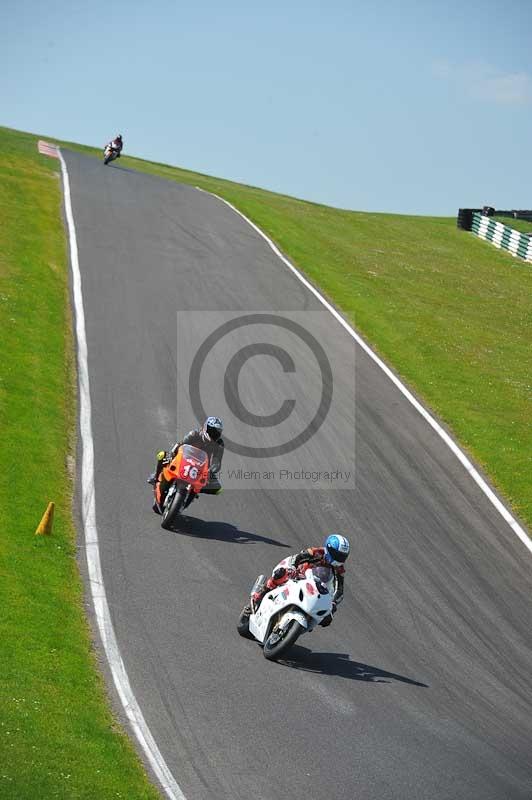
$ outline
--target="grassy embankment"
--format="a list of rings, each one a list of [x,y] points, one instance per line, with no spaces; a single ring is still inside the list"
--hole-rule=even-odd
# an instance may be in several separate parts
[[[463,447],[469,452],[530,528],[532,520],[532,266],[457,228],[455,219],[422,217],[343,211],[165,165],[125,156],[109,168],[127,167],[206,189],[226,198],[269,234],[289,257],[335,303],[382,356],[452,430]],[[72,148],[101,157],[100,150],[72,144]]]
[[[37,154],[35,137],[0,128],[0,642],[0,797],[5,800],[141,798],[154,800],[159,795],[146,778],[130,743],[110,713],[96,665],[83,606],[81,581],[76,564],[75,535],[72,518],[72,459],[75,422],[75,393],[73,351],[70,327],[65,236],[61,220],[59,162]],[[49,499],[57,502],[53,536],[35,538],[34,531]]]

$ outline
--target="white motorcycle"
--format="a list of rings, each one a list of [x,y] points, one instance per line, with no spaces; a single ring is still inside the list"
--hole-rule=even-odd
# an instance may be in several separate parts
[[[113,147],[109,144],[104,148],[104,164],[106,165],[113,160],[120,156],[120,149]]]
[[[257,640],[262,645],[265,658],[275,660],[283,655],[303,633],[312,631],[315,627],[328,619],[333,613],[333,599],[336,588],[336,579],[332,568],[328,566],[311,566],[303,573],[296,573],[286,583],[271,590],[265,595],[257,609],[251,598],[251,615],[245,608],[242,612],[237,625],[238,632],[243,637]],[[255,582],[251,594],[264,588],[265,576],[261,574]],[[289,558],[279,564],[290,568]]]

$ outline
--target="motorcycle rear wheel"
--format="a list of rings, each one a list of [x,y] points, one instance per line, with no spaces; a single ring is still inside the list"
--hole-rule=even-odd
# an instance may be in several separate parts
[[[271,660],[275,660],[282,656],[296,641],[299,637],[306,629],[296,620],[291,620],[281,637],[278,632],[273,631],[264,643],[263,652],[266,659]]]
[[[166,530],[172,530],[178,518],[187,496],[187,490],[185,486],[181,486],[176,491],[169,505],[164,508],[163,511],[161,523],[161,527]]]

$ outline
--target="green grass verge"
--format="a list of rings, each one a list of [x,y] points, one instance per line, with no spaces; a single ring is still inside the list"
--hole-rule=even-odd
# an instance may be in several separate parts
[[[499,222],[508,227],[521,232],[526,233],[532,234],[532,223],[526,220],[522,220],[506,217],[494,216],[493,220]]]
[[[76,563],[76,548],[71,506],[72,491],[71,460],[75,422],[75,394],[72,341],[70,327],[65,236],[61,220],[59,164],[36,153],[36,137],[0,128],[0,440],[0,793],[2,800],[142,798],[155,800],[160,795],[148,781],[131,744],[111,715],[93,652],[84,611],[81,582]],[[57,503],[53,536],[37,537],[33,534],[49,499]]]
[[[339,210],[165,165],[125,156],[114,164],[207,189],[230,201],[271,236],[296,265],[310,277],[451,430],[529,527],[532,523],[532,410],[532,266],[457,228],[455,219],[352,212]],[[74,149],[101,157],[100,149],[70,145]]]

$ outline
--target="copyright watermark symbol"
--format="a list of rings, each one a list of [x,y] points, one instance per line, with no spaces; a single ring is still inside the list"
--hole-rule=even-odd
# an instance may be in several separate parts
[[[177,412],[179,430],[185,431],[202,422],[209,415],[221,416],[224,421],[225,453],[221,472],[225,488],[297,488],[310,486],[324,488],[352,488],[354,484],[355,432],[354,403],[354,344],[326,311],[296,312],[177,312]]]
[[[266,440],[259,446],[246,445],[229,435],[223,436],[227,448],[237,454],[254,458],[266,458],[287,454],[299,447],[315,434],[322,424],[330,409],[333,392],[333,374],[327,355],[319,342],[308,330],[298,323],[281,315],[261,313],[253,313],[228,320],[213,331],[200,346],[194,358],[189,377],[189,392],[193,410],[199,420],[207,416],[200,392],[201,373],[208,355],[225,335],[252,325],[276,327],[289,331],[310,349],[319,366],[321,379],[321,397],[317,411],[305,428],[287,441],[274,444],[266,444]],[[261,354],[275,359],[283,373],[296,373],[296,367],[293,355],[286,348],[267,341],[258,341],[240,347],[231,358],[225,369],[223,384],[224,399],[233,417],[245,425],[261,428],[277,428],[290,417],[297,403],[295,398],[284,399],[278,409],[270,414],[256,413],[245,406],[238,392],[240,373],[249,360]]]

